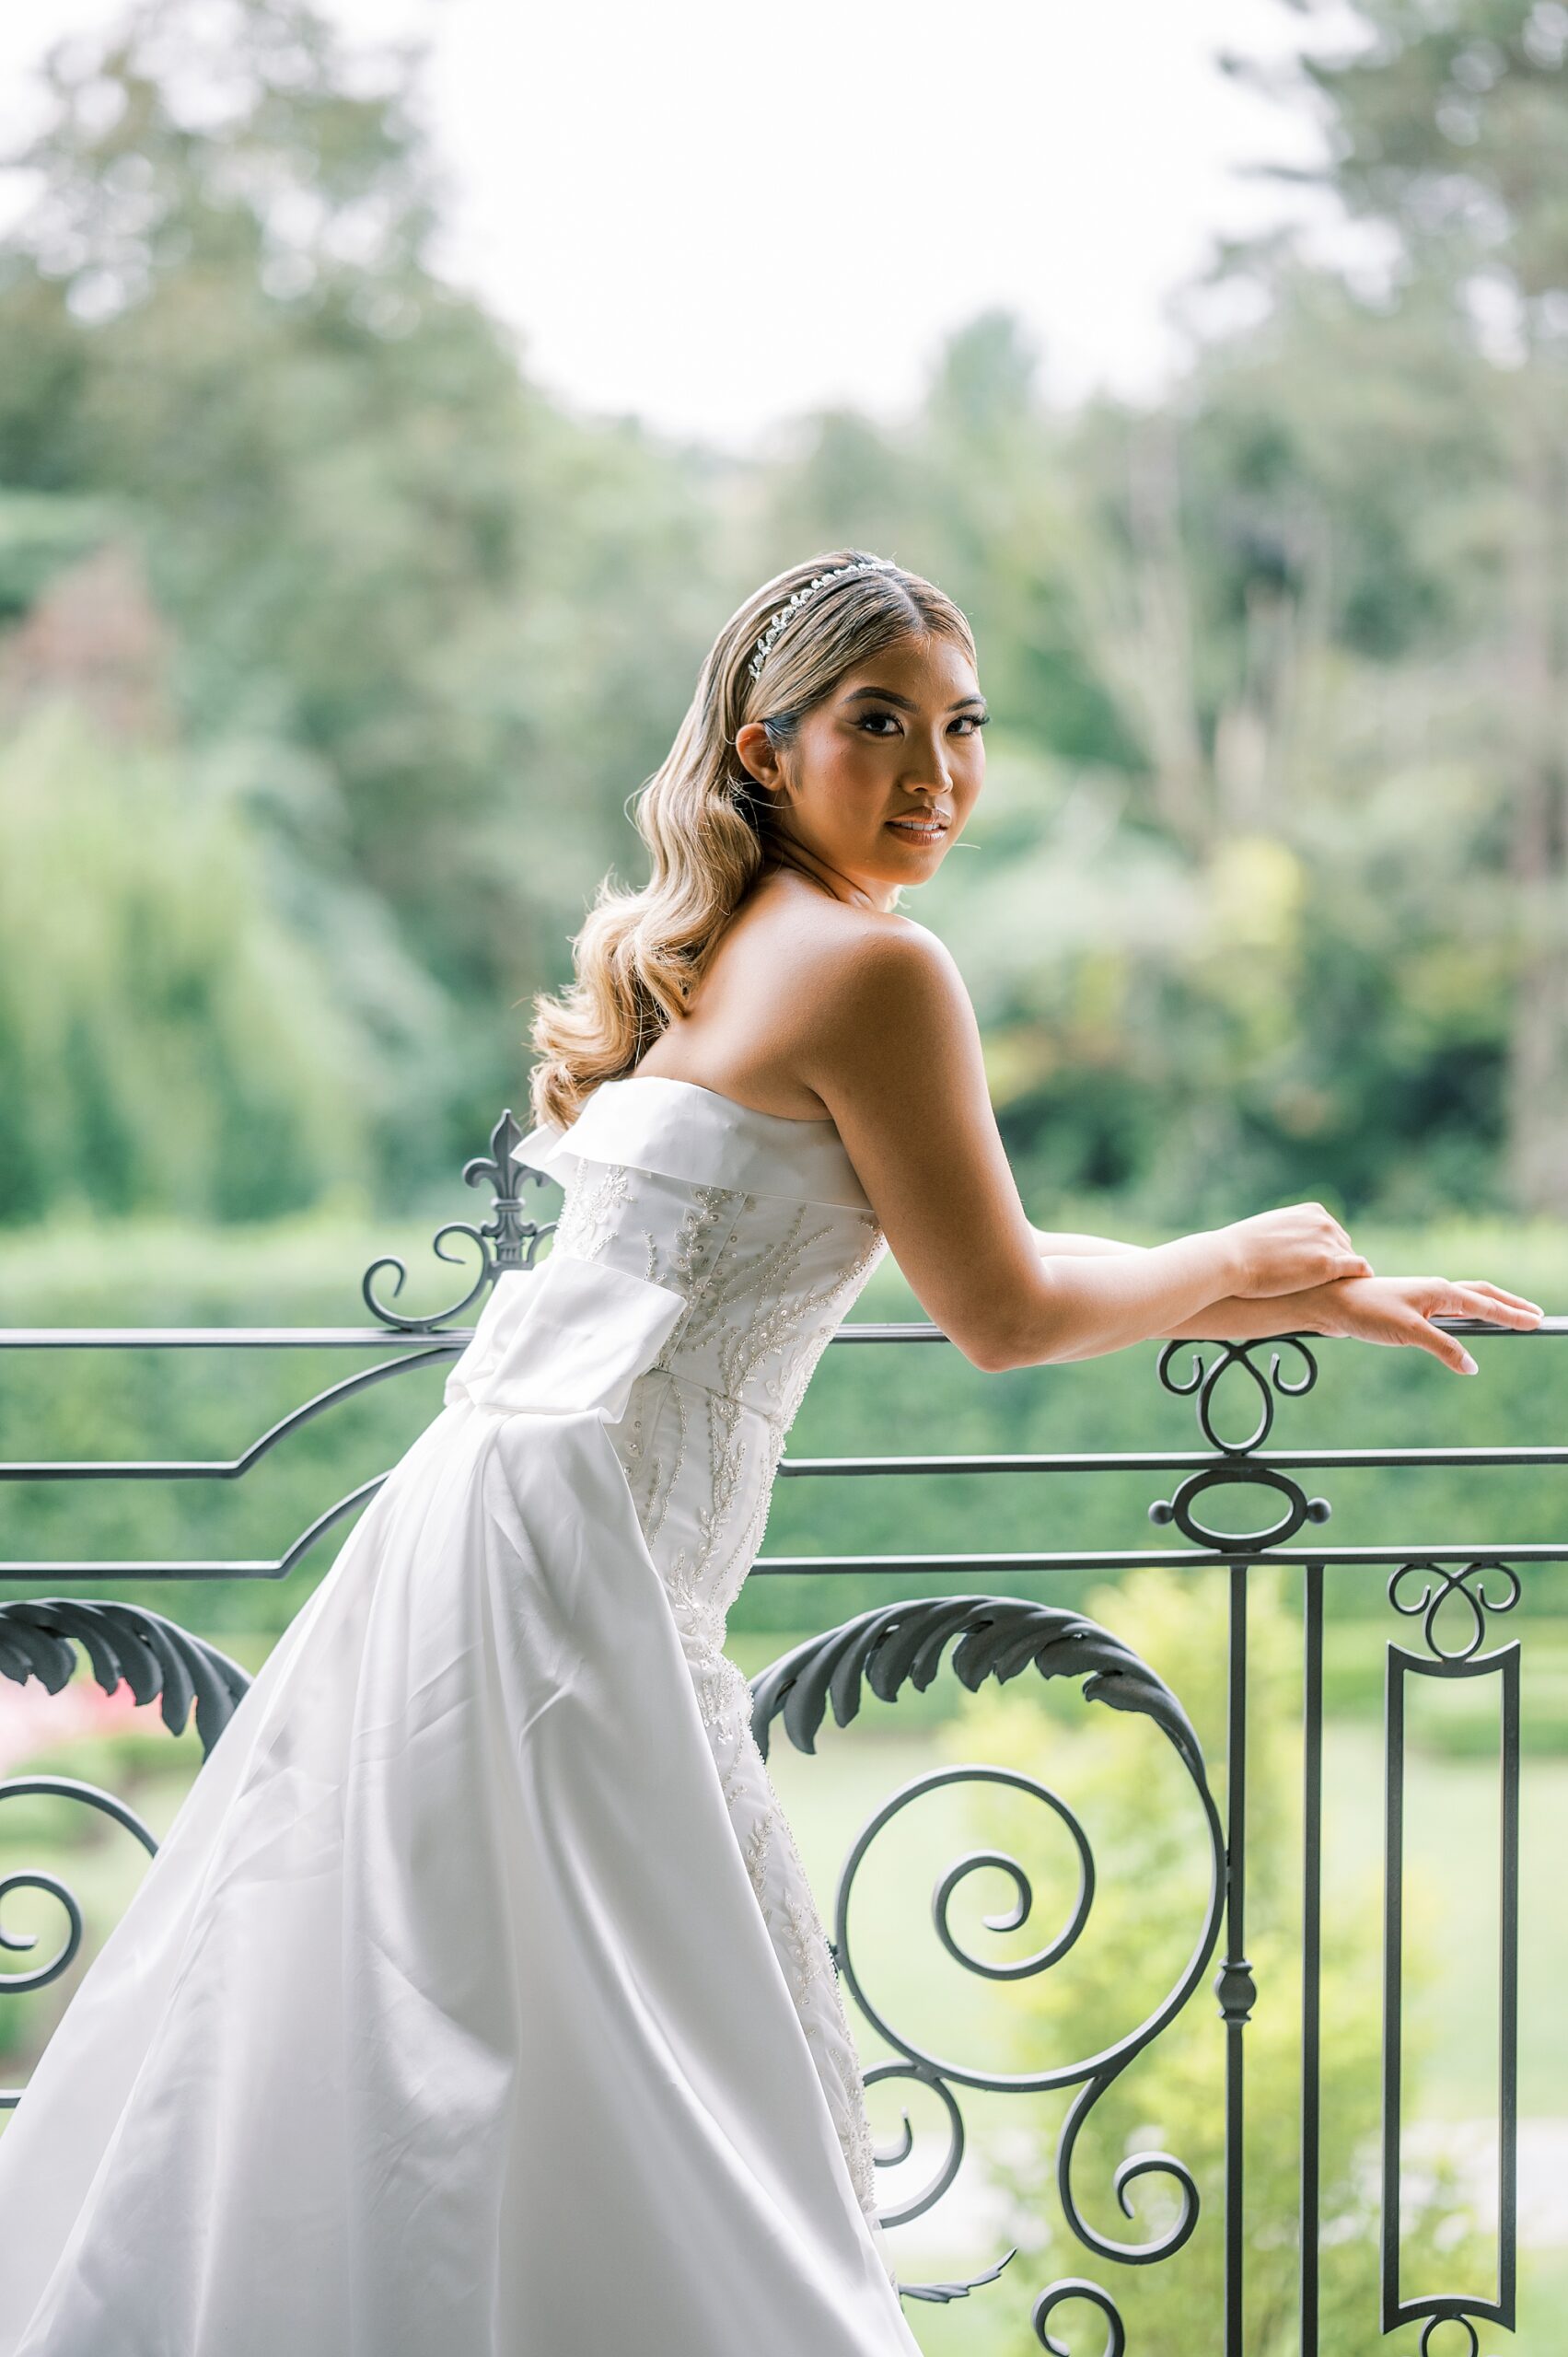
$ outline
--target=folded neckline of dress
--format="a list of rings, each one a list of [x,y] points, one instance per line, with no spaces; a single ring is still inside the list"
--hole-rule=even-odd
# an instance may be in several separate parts
[[[538,1123],[512,1150],[511,1159],[556,1178],[575,1160],[620,1163],[649,1172],[734,1190],[870,1211],[872,1207],[831,1120],[803,1120],[760,1111],[694,1083],[650,1074],[601,1083],[571,1124]]]

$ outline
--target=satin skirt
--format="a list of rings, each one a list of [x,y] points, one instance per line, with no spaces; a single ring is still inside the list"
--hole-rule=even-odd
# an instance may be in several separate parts
[[[0,2357],[919,2357],[917,2344],[856,2197],[798,2015],[745,1869],[670,1610],[605,1423],[613,1398],[565,1408],[501,1404],[458,1364],[442,1411],[391,1472],[257,1677],[193,1783],[130,1907],[87,1969],[0,2142]],[[490,1366],[517,1292],[476,1335],[470,1372]]]

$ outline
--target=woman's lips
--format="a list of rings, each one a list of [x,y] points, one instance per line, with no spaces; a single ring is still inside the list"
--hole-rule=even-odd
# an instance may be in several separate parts
[[[911,838],[919,841],[935,841],[947,831],[948,821],[920,820],[912,818],[889,819],[886,824]]]

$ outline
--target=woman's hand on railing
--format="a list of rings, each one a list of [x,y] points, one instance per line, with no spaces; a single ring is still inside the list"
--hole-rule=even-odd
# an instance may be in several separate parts
[[[1372,1276],[1371,1263],[1354,1248],[1345,1229],[1319,1202],[1308,1202],[1253,1214],[1214,1231],[1227,1252],[1230,1280],[1225,1288],[1226,1295],[1245,1299],[1295,1295],[1338,1280]]]
[[[1479,1370],[1460,1337],[1447,1333],[1429,1321],[1438,1316],[1481,1318],[1501,1327],[1529,1329],[1539,1324],[1544,1313],[1539,1306],[1484,1281],[1450,1281],[1436,1277],[1347,1277],[1315,1289],[1318,1313],[1313,1323],[1318,1332],[1389,1345],[1414,1345],[1427,1350],[1457,1372],[1472,1375]]]

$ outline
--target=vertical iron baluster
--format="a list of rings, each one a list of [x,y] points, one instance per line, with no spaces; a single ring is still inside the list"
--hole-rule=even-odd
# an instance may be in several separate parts
[[[1226,1786],[1226,1956],[1215,1985],[1225,2026],[1225,2357],[1246,2357],[1243,2304],[1245,2244],[1244,2061],[1242,2036],[1257,1991],[1244,1950],[1247,1692],[1248,1563],[1239,1560],[1230,1565]]]
[[[1382,2135],[1381,2293],[1383,2330],[1388,2330],[1400,2307],[1402,1913],[1403,1853],[1404,1682],[1400,1670],[1407,1657],[1391,1643],[1387,1650],[1385,1705],[1385,1798]]]
[[[1516,2268],[1517,2049],[1521,1650],[1516,1643],[1501,1665],[1503,1676],[1500,1740],[1501,1805],[1499,2075],[1499,2194],[1498,2296],[1501,2320],[1511,2331],[1516,2328]]]
[[[1318,2316],[1321,1893],[1323,1565],[1311,1563],[1305,1569],[1304,1610],[1303,1728],[1304,1732],[1303,1805],[1302,2063],[1300,2126],[1300,2202],[1299,2301],[1301,2357],[1318,2357]]]
[[[1388,1648],[1386,1695],[1386,1782],[1381,2268],[1381,2323],[1385,2334],[1415,2318],[1459,2318],[1475,2336],[1470,2319],[1478,2316],[1516,2329],[1516,2259],[1517,2017],[1520,1647],[1517,1643],[1480,1654],[1484,1603],[1466,1595],[1475,1615],[1475,1642],[1463,1654],[1446,1654],[1426,1630],[1435,1658],[1426,1660],[1391,1644]],[[1449,1680],[1491,1676],[1500,1677],[1498,2239],[1495,2297],[1440,2293],[1406,2299],[1401,2291],[1401,2060],[1403,1818],[1407,1679],[1413,1675]],[[1454,1579],[1433,1598],[1434,1605],[1465,1584]]]

